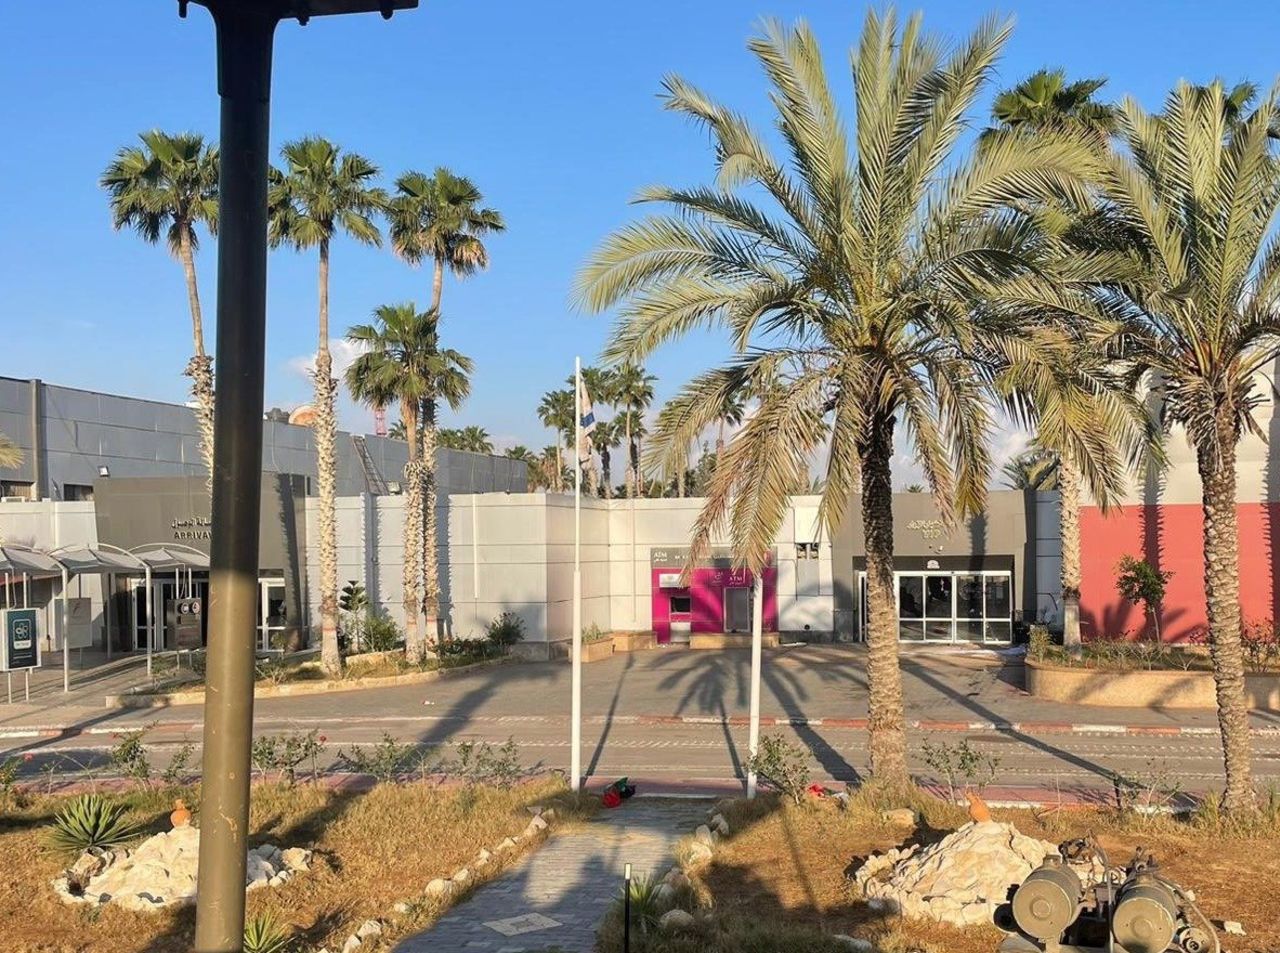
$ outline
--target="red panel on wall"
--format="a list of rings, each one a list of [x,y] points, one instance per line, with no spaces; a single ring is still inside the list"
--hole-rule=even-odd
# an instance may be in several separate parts
[[[1168,584],[1161,624],[1164,641],[1182,641],[1207,623],[1203,579],[1203,515],[1199,504],[1164,504],[1157,506],[1129,506],[1105,515],[1095,506],[1081,509],[1082,588],[1081,597],[1081,624],[1084,638],[1124,635],[1134,639],[1150,633],[1143,612],[1120,599],[1115,586],[1117,563],[1125,554],[1144,559],[1160,570],[1174,573]],[[1280,619],[1280,609],[1276,604],[1276,569],[1273,555],[1280,540],[1280,504],[1248,503],[1237,506],[1240,556],[1240,597],[1242,616],[1246,621]]]

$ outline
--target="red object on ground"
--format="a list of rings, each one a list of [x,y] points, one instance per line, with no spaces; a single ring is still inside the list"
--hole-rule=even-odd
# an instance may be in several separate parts
[[[808,787],[807,792],[812,796],[818,798],[822,798],[827,796],[827,789],[822,785],[818,783],[813,783]]]
[[[602,796],[602,805],[607,808],[616,808],[620,806],[622,802],[621,794],[615,788],[611,787],[606,790]]]

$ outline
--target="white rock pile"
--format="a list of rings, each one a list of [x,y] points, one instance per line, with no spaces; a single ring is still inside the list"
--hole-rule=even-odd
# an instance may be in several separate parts
[[[872,907],[913,917],[926,918],[959,926],[991,923],[995,908],[1007,900],[1010,887],[1018,884],[1049,855],[1058,853],[1056,845],[1020,834],[1013,825],[989,821],[968,823],[938,842],[927,847],[913,845],[870,857],[855,874],[855,880]],[[1072,866],[1086,884],[1101,878],[1101,865],[1096,863]]]
[[[84,854],[72,868],[71,885],[66,874],[53,880],[54,891],[66,902],[98,905],[112,903],[134,910],[153,910],[176,904],[195,901],[198,863],[199,830],[191,826],[180,826],[170,831],[152,836],[130,851],[118,850]],[[247,857],[246,890],[281,885],[296,874],[310,869],[311,851],[300,848],[281,849],[268,843],[250,850]],[[77,883],[84,884],[82,891],[73,887]]]

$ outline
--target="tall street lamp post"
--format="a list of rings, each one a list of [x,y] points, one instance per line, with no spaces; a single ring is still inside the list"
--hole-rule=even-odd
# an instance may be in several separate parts
[[[242,953],[243,940],[258,573],[266,285],[269,100],[273,33],[280,19],[295,18],[304,25],[311,16],[378,11],[387,19],[396,10],[416,7],[419,0],[195,0],[209,10],[216,26],[218,86],[221,103],[215,424],[206,699],[204,717],[200,838],[195,953]],[[185,17],[189,0],[179,0],[179,13]]]

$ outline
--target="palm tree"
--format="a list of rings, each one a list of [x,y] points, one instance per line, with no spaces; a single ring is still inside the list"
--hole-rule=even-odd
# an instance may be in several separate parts
[[[13,469],[21,466],[24,460],[24,455],[22,451],[14,441],[0,431],[0,469]]]
[[[347,371],[347,381],[354,397],[367,403],[399,401],[407,433],[415,435],[409,442],[409,462],[405,470],[406,495],[404,543],[404,597],[407,655],[418,660],[424,655],[428,639],[434,640],[439,596],[431,588],[438,576],[434,522],[428,509],[435,507],[434,448],[434,408],[440,399],[456,410],[470,393],[469,375],[474,367],[470,359],[454,350],[439,348],[438,319],[433,311],[418,313],[412,304],[379,307],[375,312],[376,325],[360,325],[349,330],[347,339],[365,349]],[[417,622],[420,607],[427,618],[426,638],[420,637]],[[423,578],[425,585],[420,604],[418,579]]]
[[[438,431],[437,446],[444,449],[461,450],[466,449],[465,444],[465,439],[461,429],[449,428],[443,428]]]
[[[621,304],[621,316],[605,355],[618,362],[638,362],[663,343],[701,326],[728,326],[739,353],[735,359],[692,380],[657,421],[658,455],[673,465],[734,393],[758,394],[759,406],[728,445],[694,532],[694,556],[726,529],[738,560],[759,570],[787,511],[787,490],[808,479],[811,457],[826,448],[826,475],[819,515],[833,534],[859,481],[868,570],[870,753],[876,777],[906,781],[905,734],[894,588],[891,462],[898,424],[908,431],[926,480],[947,522],[981,509],[988,483],[990,415],[985,371],[967,355],[990,309],[974,306],[998,293],[1001,283],[1030,273],[1020,251],[1024,227],[1012,202],[1087,205],[1088,194],[1077,173],[1090,169],[1091,153],[1078,142],[997,134],[971,155],[955,154],[968,114],[1011,27],[989,19],[955,51],[922,33],[918,15],[900,27],[894,14],[870,12],[853,56],[857,125],[851,142],[836,108],[815,39],[808,27],[772,24],[750,45],[769,78],[788,161],[780,163],[745,120],[677,77],[666,80],[666,106],[692,117],[711,132],[719,175],[714,186],[689,189],[649,188],[640,198],[676,208],[619,231],[594,255],[580,278],[580,297],[595,310]]]
[[[404,420],[397,420],[389,429],[387,435],[390,439],[403,440],[408,440],[408,431]]]
[[[1274,91],[1252,113],[1218,82],[1198,87],[1181,82],[1173,88],[1161,113],[1152,117],[1131,99],[1120,106],[1119,135],[1130,154],[1112,156],[1101,186],[1117,231],[1135,238],[1139,267],[1100,296],[1115,318],[1104,338],[1129,369],[1131,381],[1146,380],[1159,403],[1162,423],[1180,425],[1195,451],[1202,488],[1204,576],[1211,653],[1226,774],[1224,806],[1232,814],[1253,811],[1256,802],[1251,780],[1250,743],[1241,642],[1236,501],[1236,446],[1243,432],[1259,432],[1252,412],[1266,397],[1259,387],[1260,373],[1280,354],[1280,252],[1272,231],[1280,204],[1280,161],[1269,133],[1280,117]]]
[[[197,226],[204,225],[212,235],[216,233],[218,202],[218,153],[216,147],[207,146],[202,136],[193,133],[173,134],[155,130],[139,135],[143,145],[122,148],[101,176],[101,185],[109,194],[114,228],[131,227],[148,243],[157,244],[163,236],[170,250],[182,265],[187,289],[194,352],[184,372],[190,378],[202,456],[211,480],[213,468],[214,383],[212,361],[206,351],[194,256],[199,244]]]
[[[717,461],[722,457],[725,445],[725,432],[727,427],[735,427],[740,425],[743,419],[745,411],[745,404],[744,395],[737,393],[727,394],[716,416],[717,433],[716,448],[716,457]]]
[[[603,496],[608,499],[613,497],[612,474],[612,450],[619,445],[621,437],[617,419],[605,421],[598,421],[591,435],[592,448],[600,456],[600,486]]]
[[[1089,78],[1067,83],[1065,71],[1041,69],[1015,86],[998,94],[992,104],[992,117],[1001,129],[1028,129],[1037,132],[1082,133],[1101,145],[1105,144],[1116,123],[1116,110],[1113,105],[1096,101],[1093,97],[1108,81],[1104,78]]]
[[[1020,490],[1053,491],[1058,489],[1058,472],[1059,462],[1056,454],[1038,446],[1033,446],[1007,461],[1001,468],[1005,486],[1011,489]]]
[[[463,429],[463,435],[464,449],[474,453],[493,454],[493,445],[488,433],[481,426],[469,425]]]
[[[500,212],[480,206],[484,197],[470,180],[439,166],[431,176],[415,171],[406,172],[396,180],[396,191],[388,211],[389,231],[393,249],[405,261],[415,266],[426,260],[434,261],[431,309],[439,311],[446,265],[460,279],[488,266],[488,253],[481,239],[484,235],[505,230],[505,224]]]
[[[538,414],[542,424],[556,432],[556,449],[554,469],[550,471],[552,478],[552,486],[558,493],[564,490],[564,469],[562,450],[563,446],[570,441],[575,429],[575,403],[573,390],[551,390],[543,396],[538,408]]]
[[[379,170],[370,161],[355,153],[342,154],[338,146],[322,138],[310,137],[288,143],[281,149],[286,171],[274,173],[270,197],[272,242],[289,243],[299,250],[315,247],[319,251],[318,282],[319,300],[318,345],[314,368],[320,547],[320,604],[322,629],[321,664],[332,673],[342,667],[337,638],[337,562],[335,508],[336,486],[336,383],[332,376],[332,359],[329,346],[329,281],[331,244],[341,231],[364,244],[381,245],[381,235],[371,216],[386,205],[384,193],[373,185]]]
[[[556,489],[558,493],[563,490],[568,473],[562,462],[562,449],[561,444],[550,446],[544,448],[537,462],[541,475],[541,484],[548,489]]]
[[[616,405],[624,409],[620,415],[623,421],[625,443],[628,449],[628,466],[626,474],[627,497],[642,495],[641,450],[644,429],[642,425],[643,415],[654,399],[653,383],[657,378],[646,373],[643,367],[635,363],[625,363],[616,369],[613,394]]]
[[[516,445],[505,450],[503,454],[506,458],[528,462],[533,459],[532,451],[522,445]]]

